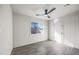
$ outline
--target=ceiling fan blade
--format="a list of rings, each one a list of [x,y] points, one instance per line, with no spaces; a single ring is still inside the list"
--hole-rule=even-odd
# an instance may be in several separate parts
[[[51,16],[47,15],[48,18],[51,18],[49,17]]]
[[[36,16],[44,16],[44,14],[36,14]]]
[[[48,11],[47,15],[48,14],[55,10],[57,8],[54,8],[49,11]]]

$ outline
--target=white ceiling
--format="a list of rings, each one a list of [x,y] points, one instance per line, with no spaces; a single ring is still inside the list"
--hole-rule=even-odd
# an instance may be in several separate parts
[[[30,16],[39,18],[49,20],[49,19],[50,18],[48,18],[44,16],[36,16],[36,14],[43,14],[45,9],[51,10],[51,9],[55,7],[57,9],[49,14],[51,18],[50,19],[51,19],[55,18],[66,15],[68,14],[79,10],[79,5],[77,4],[70,4],[69,6],[65,7],[63,6],[66,4],[15,4],[10,6],[12,6],[12,9],[13,11],[21,14]]]

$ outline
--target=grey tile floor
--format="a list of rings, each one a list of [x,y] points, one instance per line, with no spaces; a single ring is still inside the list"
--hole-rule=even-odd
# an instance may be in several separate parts
[[[43,41],[41,42],[35,43],[28,45],[16,48],[13,49],[12,54],[13,55],[79,55],[79,49],[74,48],[66,46],[67,45],[56,43],[58,42],[52,41]]]

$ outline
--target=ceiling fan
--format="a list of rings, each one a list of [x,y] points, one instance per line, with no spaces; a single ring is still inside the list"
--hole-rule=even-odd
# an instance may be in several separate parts
[[[47,15],[56,9],[57,8],[54,8],[48,11],[49,10],[45,9],[45,13],[43,14],[36,14],[36,16],[45,16],[49,18],[51,17],[49,15]]]

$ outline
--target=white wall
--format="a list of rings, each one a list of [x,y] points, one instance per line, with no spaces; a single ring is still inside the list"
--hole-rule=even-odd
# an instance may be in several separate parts
[[[14,20],[13,18],[14,22],[13,20],[14,30],[14,38],[13,36],[14,40],[14,48],[17,47],[29,44],[41,41],[49,39],[48,38],[48,25],[47,20],[42,20],[37,18],[29,17],[31,16],[26,16],[16,13],[14,13],[13,16]],[[43,33],[39,34],[31,34],[31,22],[35,22],[39,23],[43,25]]]
[[[59,19],[65,20],[63,21],[64,25],[64,34],[63,37],[64,35],[64,40],[61,41],[65,43],[64,44],[77,48],[79,48],[79,35],[78,37],[79,33],[79,11],[78,11],[76,12],[75,12],[66,16],[65,16]]]
[[[48,23],[48,36],[49,40],[54,40],[54,28],[55,30],[53,20],[49,20]],[[51,32],[52,32],[52,33],[51,34]]]
[[[55,31],[54,32],[55,34],[54,34],[54,37],[55,39],[52,40],[55,40],[61,43],[65,44],[72,47],[79,48],[79,36],[78,36],[79,35],[79,11],[70,14],[65,16],[62,16],[63,17],[57,18],[57,19],[54,19],[54,22],[53,23],[54,23],[54,26],[50,25],[51,27],[54,27],[54,29]],[[51,35],[53,33],[53,30],[50,32]],[[50,23],[49,24],[50,24]],[[51,39],[52,39],[52,38]]]
[[[13,47],[12,42],[12,12],[10,6],[11,5],[0,5],[0,52],[1,56],[3,54],[10,54],[12,50]]]

